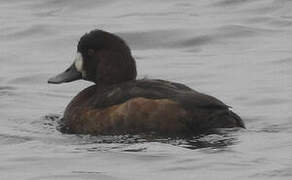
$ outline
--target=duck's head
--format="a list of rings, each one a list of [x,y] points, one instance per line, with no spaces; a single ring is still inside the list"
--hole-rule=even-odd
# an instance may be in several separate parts
[[[103,84],[107,85],[119,83],[136,79],[136,66],[135,61],[131,54],[130,50],[126,43],[119,37],[111,33],[100,30],[94,30],[88,33],[87,33],[80,38],[77,49],[77,54],[75,59],[72,65],[64,72],[56,76],[49,79],[47,83],[61,84],[59,83],[71,82],[77,80],[82,79],[93,82],[97,84]]]

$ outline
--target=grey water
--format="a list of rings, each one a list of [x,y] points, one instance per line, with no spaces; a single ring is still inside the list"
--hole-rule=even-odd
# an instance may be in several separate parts
[[[0,180],[17,179],[39,180],[48,179],[104,179],[108,180],[149,179],[187,180],[196,179],[292,179],[292,19],[292,0],[169,0],[149,1],[137,0],[112,1],[92,0],[44,0],[40,1],[30,0],[0,0],[0,171]],[[247,130],[225,130],[221,133],[195,137],[191,139],[161,139],[149,140],[134,136],[94,136],[61,134],[58,130],[58,121],[62,116],[64,109],[71,99],[80,91],[92,83],[82,81],[56,86],[47,84],[47,78],[62,71],[72,63],[80,36],[95,28],[101,29],[118,34],[129,43],[137,62],[139,78],[157,78],[183,83],[197,90],[214,96],[231,106],[245,120]]]

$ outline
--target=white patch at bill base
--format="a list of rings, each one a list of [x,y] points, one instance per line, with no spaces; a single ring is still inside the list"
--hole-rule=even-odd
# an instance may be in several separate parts
[[[75,58],[74,63],[77,70],[77,71],[82,73],[82,77],[85,77],[86,75],[86,74],[83,68],[83,58],[81,54],[81,53],[78,52]]]

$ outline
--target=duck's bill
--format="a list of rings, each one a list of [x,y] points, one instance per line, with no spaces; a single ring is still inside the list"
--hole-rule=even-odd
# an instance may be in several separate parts
[[[48,80],[48,83],[57,84],[63,83],[70,82],[77,80],[82,79],[82,74],[79,72],[77,70],[74,64],[72,64],[66,71],[62,73],[57,75],[58,76],[53,77]]]

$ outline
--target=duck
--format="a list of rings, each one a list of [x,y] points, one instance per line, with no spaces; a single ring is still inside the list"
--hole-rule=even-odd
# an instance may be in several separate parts
[[[77,94],[66,107],[62,120],[62,132],[77,134],[102,135],[145,134],[154,134],[166,136],[175,136],[196,135],[209,132],[213,130],[224,128],[245,128],[243,120],[235,113],[231,109],[231,107],[214,97],[206,94],[201,93],[183,84],[159,79],[136,79],[137,75],[136,62],[127,43],[119,36],[103,30],[95,29],[83,35],[80,39],[77,46],[77,54],[72,65],[62,73],[48,79],[48,83],[55,84],[67,83],[78,80],[85,80],[95,83]]]

